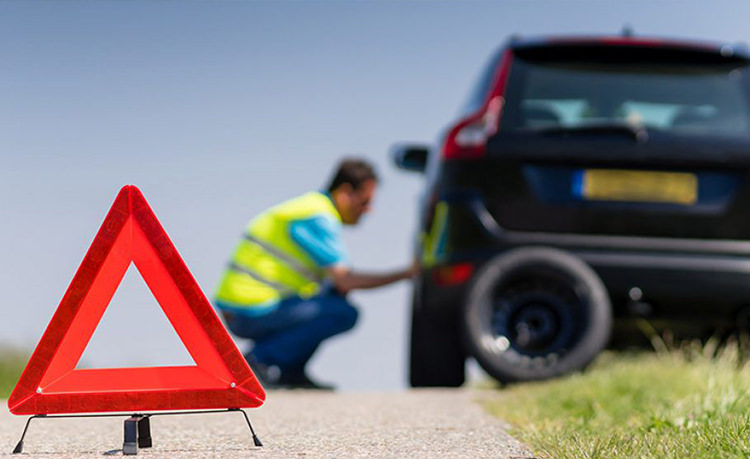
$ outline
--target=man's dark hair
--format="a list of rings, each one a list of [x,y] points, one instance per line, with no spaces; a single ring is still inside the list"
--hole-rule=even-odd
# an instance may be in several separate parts
[[[366,181],[371,180],[378,181],[378,179],[373,166],[365,160],[354,158],[345,158],[339,164],[327,189],[328,192],[332,192],[343,184],[347,183],[351,185],[353,189],[357,189]]]

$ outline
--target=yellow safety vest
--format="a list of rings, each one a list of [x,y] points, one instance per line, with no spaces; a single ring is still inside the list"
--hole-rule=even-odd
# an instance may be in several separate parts
[[[341,218],[331,199],[321,192],[310,192],[268,209],[250,221],[242,238],[236,248],[217,290],[216,301],[225,306],[248,308],[261,308],[275,305],[282,298],[295,295],[305,298],[312,296],[319,292],[325,272],[291,237],[290,226],[293,221],[308,219],[318,215],[328,215],[341,223]]]

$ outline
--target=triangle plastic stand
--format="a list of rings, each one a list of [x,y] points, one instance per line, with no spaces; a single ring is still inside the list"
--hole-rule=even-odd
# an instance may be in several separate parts
[[[8,401],[9,410],[16,415],[65,413],[208,409],[258,407],[264,402],[265,392],[242,356],[141,193],[135,186],[128,185],[121,189],[84,259]],[[135,265],[196,364],[191,366],[96,369],[79,369],[75,368],[131,262]],[[132,340],[142,339],[137,330],[133,330]]]

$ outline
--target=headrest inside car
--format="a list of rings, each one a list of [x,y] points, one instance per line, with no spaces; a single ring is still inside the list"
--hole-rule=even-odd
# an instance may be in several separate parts
[[[560,124],[560,117],[554,110],[544,107],[527,107],[522,109],[523,126],[528,127],[545,127],[556,126]]]

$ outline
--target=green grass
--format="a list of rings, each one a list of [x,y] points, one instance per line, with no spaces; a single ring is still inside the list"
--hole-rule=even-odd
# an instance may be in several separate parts
[[[14,387],[20,377],[28,359],[28,354],[24,352],[10,348],[0,347],[0,399],[8,398]]]
[[[706,345],[688,344],[677,350],[637,354],[604,354],[586,372],[551,381],[511,386],[498,391],[487,403],[490,411],[512,424],[511,433],[529,445],[541,457],[564,458],[719,458],[750,457],[750,366],[742,350],[748,348],[734,342],[717,349],[715,342]]]

